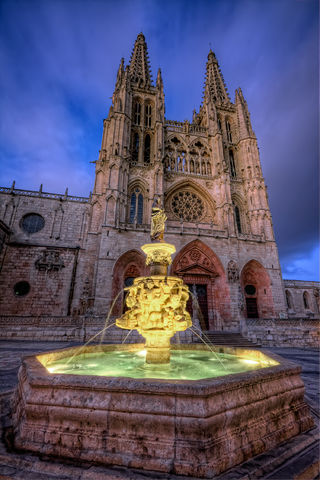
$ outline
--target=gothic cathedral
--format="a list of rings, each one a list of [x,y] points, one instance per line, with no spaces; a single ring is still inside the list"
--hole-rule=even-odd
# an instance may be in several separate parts
[[[118,292],[135,277],[145,274],[144,259],[139,247],[148,240],[151,207],[155,198],[161,198],[167,215],[166,240],[176,246],[177,251],[170,273],[182,277],[185,283],[195,287],[203,316],[203,327],[208,330],[239,329],[242,316],[268,318],[277,316],[285,309],[282,282],[267,195],[260,164],[257,141],[251,125],[249,112],[241,89],[236,90],[235,103],[231,102],[215,54],[210,50],[206,67],[205,91],[204,100],[198,112],[193,112],[192,123],[165,119],[165,103],[163,83],[160,68],[153,86],[144,34],[138,34],[129,65],[125,67],[123,58],[120,64],[108,118],[104,122],[103,138],[99,159],[96,163],[96,178],[92,202],[92,217],[89,235],[94,235],[96,280],[94,287],[95,307],[97,311],[104,311]]]
[[[105,317],[114,299],[118,296],[113,313],[119,315],[123,308],[123,288],[131,284],[134,278],[148,273],[140,246],[149,241],[151,206],[156,198],[161,200],[167,216],[165,240],[177,248],[169,274],[180,276],[197,295],[201,313],[201,327],[205,330],[241,331],[247,318],[278,318],[287,314],[287,308],[266,188],[261,169],[257,140],[251,125],[249,110],[241,89],[236,90],[234,104],[230,98],[215,54],[210,50],[206,65],[204,98],[199,110],[193,112],[192,122],[165,119],[165,104],[164,87],[160,69],[153,84],[144,34],[140,33],[136,39],[129,64],[125,66],[123,58],[120,64],[108,117],[104,120],[101,150],[95,166],[96,172],[93,193],[89,198],[52,194],[11,189],[2,189],[2,241],[11,236],[5,254],[2,250],[2,270],[0,280],[3,294],[0,306],[2,315],[33,316],[64,319],[71,324],[78,319]]]

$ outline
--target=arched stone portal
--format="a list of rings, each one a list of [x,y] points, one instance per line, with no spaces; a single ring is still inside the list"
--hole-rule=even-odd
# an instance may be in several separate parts
[[[271,286],[271,282],[268,274],[265,268],[256,260],[251,260],[243,267],[240,280],[245,299],[246,314],[247,318],[269,318],[274,317],[274,307]]]
[[[113,315],[118,315],[122,314],[124,297],[123,291],[124,287],[132,283],[132,279],[140,276],[144,276],[148,274],[146,265],[145,264],[145,256],[137,250],[130,250],[121,255],[116,262],[113,269],[112,294],[112,301],[114,300],[120,291],[122,292],[113,309]]]
[[[222,330],[229,323],[230,317],[230,293],[225,272],[219,259],[211,249],[200,240],[195,240],[187,245],[178,253],[173,262],[171,269],[172,274],[183,278],[184,282],[189,285],[196,285],[199,303],[204,319],[201,327],[211,330]]]

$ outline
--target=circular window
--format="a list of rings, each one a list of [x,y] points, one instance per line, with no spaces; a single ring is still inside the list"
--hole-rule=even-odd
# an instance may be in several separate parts
[[[14,292],[15,296],[23,296],[28,294],[30,290],[30,285],[28,282],[24,281],[20,281],[14,285]]]
[[[35,233],[43,229],[45,223],[44,219],[41,215],[32,213],[28,214],[23,217],[21,223],[21,227],[25,232],[30,233]]]
[[[182,219],[187,222],[195,222],[200,220],[204,213],[204,203],[202,199],[196,194],[188,191],[180,191],[172,197],[171,203],[171,207],[173,212],[177,218]]]
[[[245,290],[245,292],[249,295],[254,295],[256,292],[256,290],[255,286],[251,285],[246,285]]]
[[[124,281],[124,285],[125,287],[129,287],[132,286],[134,281],[135,277],[127,277]]]

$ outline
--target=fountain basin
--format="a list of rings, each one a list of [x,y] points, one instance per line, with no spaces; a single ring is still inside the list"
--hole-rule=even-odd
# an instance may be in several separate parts
[[[196,380],[174,380],[162,379],[114,377],[49,373],[43,364],[75,354],[76,349],[66,349],[37,356],[26,357],[19,373],[19,382],[15,397],[13,419],[15,442],[17,448],[63,457],[69,457],[101,463],[201,477],[209,477],[220,473],[312,427],[313,423],[308,407],[303,399],[304,386],[300,376],[300,368],[288,361],[268,352],[223,347],[219,347],[222,353],[260,362],[266,355],[275,365],[256,370],[219,377]],[[101,346],[102,351],[119,350],[119,346]],[[187,349],[207,351],[206,347],[186,345]],[[121,347],[125,349],[143,349],[141,345]],[[81,352],[89,354],[94,347],[87,347]]]
[[[146,364],[147,354],[146,345],[136,344],[132,345],[108,345],[64,350],[50,354],[43,354],[36,357],[49,373],[60,374],[85,375],[93,375],[109,377],[126,377],[138,379],[147,378],[169,380],[198,380],[224,376],[278,365],[277,361],[260,352],[247,350],[239,351],[237,355],[229,352],[216,352],[200,345],[193,345],[190,349],[188,345],[171,345],[171,359],[170,364]]]

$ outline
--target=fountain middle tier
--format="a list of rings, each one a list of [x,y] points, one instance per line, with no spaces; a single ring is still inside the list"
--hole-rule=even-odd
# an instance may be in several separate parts
[[[121,328],[130,330],[135,329],[146,339],[146,363],[169,363],[170,359],[170,339],[176,332],[183,331],[190,327],[192,323],[190,315],[186,310],[186,304],[189,297],[188,287],[183,282],[183,280],[177,277],[160,275],[153,275],[148,277],[139,277],[134,279],[133,285],[125,289],[127,293],[125,302],[128,309],[121,317],[116,320],[116,325]]]

